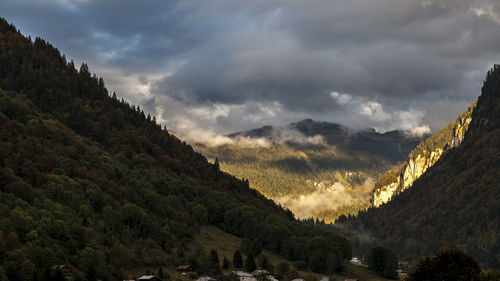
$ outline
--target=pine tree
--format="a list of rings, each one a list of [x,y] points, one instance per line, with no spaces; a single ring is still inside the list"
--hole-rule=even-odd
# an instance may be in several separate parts
[[[215,249],[211,249],[209,256],[209,269],[211,274],[213,274],[217,275],[221,273],[219,262],[218,254],[216,250]]]
[[[79,73],[82,75],[87,76],[85,77],[90,77],[90,73],[88,65],[86,63],[82,63],[82,65],[81,65]]]
[[[158,277],[161,279],[165,278],[164,277],[164,272],[163,274],[162,266],[160,266],[158,270]]]
[[[216,250],[212,248],[210,252],[210,254],[209,259],[210,263],[219,264],[219,260],[217,250]]]
[[[220,166],[218,158],[216,156],[214,163],[214,168],[217,170],[221,169],[220,168]]]
[[[234,253],[233,258],[233,264],[235,268],[242,268],[243,266],[243,260],[240,252],[238,248]]]
[[[256,265],[254,257],[251,253],[249,253],[245,262],[245,268],[248,272],[252,272],[256,270]]]
[[[225,257],[224,256],[222,268],[224,269],[228,269],[230,265],[229,266],[229,262],[227,258]]]
[[[270,264],[269,265],[269,261],[267,257],[268,256],[263,255],[259,255],[258,258],[260,268],[267,270],[268,269]]]

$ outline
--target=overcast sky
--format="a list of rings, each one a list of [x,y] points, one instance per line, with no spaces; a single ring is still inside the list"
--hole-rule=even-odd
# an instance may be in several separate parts
[[[23,34],[45,38],[78,63],[86,61],[94,73],[103,77],[109,90],[152,113],[180,136],[209,138],[213,136],[267,125],[283,125],[306,118],[335,122],[356,128],[373,127],[379,130],[406,129],[427,125],[434,131],[455,119],[480,93],[480,88],[486,72],[495,63],[500,62],[500,1],[490,0],[223,0],[0,0],[0,15],[17,26]]]

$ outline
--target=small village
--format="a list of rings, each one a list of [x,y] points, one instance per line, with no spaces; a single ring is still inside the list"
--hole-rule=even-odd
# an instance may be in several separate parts
[[[175,268],[175,272],[182,276],[187,280],[200,281],[311,281],[300,278],[296,278],[289,280],[284,279],[280,280],[269,271],[264,269],[257,269],[251,272],[247,272],[242,270],[232,270],[224,273],[220,279],[206,275],[198,275],[197,269],[191,265],[188,264],[184,265],[180,265]],[[59,271],[66,280],[74,280],[72,271],[68,265],[53,265],[50,270]],[[148,273],[136,279],[126,279],[122,281],[159,281],[170,280],[170,278],[165,278],[165,276],[159,276]],[[409,267],[409,263],[405,261],[399,261],[397,273],[400,279],[405,279]],[[349,261],[350,264],[364,268],[368,268],[359,257],[352,257]],[[318,281],[330,281],[329,277],[325,276]],[[361,281],[358,279],[343,279],[343,281]],[[159,275],[164,275],[161,271]]]

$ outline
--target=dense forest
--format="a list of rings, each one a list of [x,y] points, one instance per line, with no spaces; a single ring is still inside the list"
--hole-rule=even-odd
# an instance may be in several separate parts
[[[402,192],[389,203],[378,208],[373,208],[361,213],[357,219],[351,219],[344,225],[349,225],[362,232],[373,236],[397,251],[401,258],[415,258],[435,252],[444,246],[461,248],[480,261],[484,266],[496,269],[500,268],[500,200],[498,195],[500,191],[500,66],[496,65],[487,75],[475,108],[473,112],[470,126],[461,145],[445,152],[438,162],[414,183],[412,187]]]
[[[181,254],[201,225],[211,224],[240,237],[256,240],[265,248],[295,261],[303,261],[307,268],[323,272],[339,270],[343,261],[351,257],[351,247],[349,241],[311,224],[304,224],[294,219],[292,213],[276,205],[255,190],[249,188],[248,183],[220,171],[218,165],[210,163],[190,146],[175,137],[139,108],[108,92],[103,79],[91,74],[88,65],[82,64],[78,71],[58,50],[42,39],[25,38],[15,27],[0,18],[0,280],[39,280],[47,267],[60,264],[71,265],[77,279],[123,280],[124,269],[151,265],[172,267],[186,261],[188,257]]]

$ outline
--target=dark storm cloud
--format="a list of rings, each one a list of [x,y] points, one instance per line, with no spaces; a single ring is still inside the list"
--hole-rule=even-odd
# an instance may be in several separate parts
[[[256,24],[246,29],[217,36],[192,52],[186,65],[163,82],[162,90],[181,99],[211,102],[217,101],[231,103],[254,98],[281,101],[292,108],[316,105],[318,110],[328,110],[332,104],[323,99],[332,90],[358,95],[410,99],[430,93],[441,92],[458,97],[468,97],[472,94],[463,91],[464,75],[471,70],[484,70],[498,57],[499,43],[498,37],[500,29],[497,23],[485,17],[479,17],[471,10],[473,6],[454,1],[383,1],[326,2],[322,1],[294,1],[266,3],[268,12],[254,15]],[[308,98],[295,99],[302,95]]]
[[[209,130],[224,132],[270,123],[291,122],[302,116],[341,122],[354,126],[372,126],[383,129],[407,128],[428,123],[434,131],[449,121],[479,94],[481,82],[487,69],[500,60],[500,6],[495,0],[359,0],[355,1],[297,0],[214,0],[210,1],[188,0],[169,1],[161,0],[142,1],[128,0],[5,0],[0,3],[1,14],[26,33],[47,38],[71,57],[87,61],[108,81],[108,87],[119,90],[118,94],[144,104],[148,110],[159,115],[159,119],[174,127],[185,128],[196,125]],[[343,93],[350,101],[338,99]],[[435,110],[438,104],[443,110]]]
[[[139,68],[158,69],[175,55],[195,45],[199,41],[204,40],[204,27],[198,28],[184,25],[182,19],[182,13],[176,9],[178,2],[154,0],[148,1],[121,0],[92,1],[60,0],[34,1],[25,0],[1,1],[0,10],[4,12],[2,15],[26,32],[43,37],[57,44],[58,47],[76,56],[90,60],[104,56],[107,63],[113,66],[127,67],[134,71]]]

